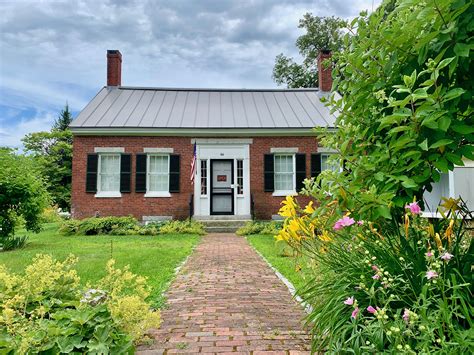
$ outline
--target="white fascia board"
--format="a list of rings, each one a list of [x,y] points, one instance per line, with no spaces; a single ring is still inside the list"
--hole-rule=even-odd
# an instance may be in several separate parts
[[[107,128],[103,127],[99,128],[94,128],[72,127],[71,130],[74,135],[79,136],[155,136],[181,136],[204,137],[245,137],[268,136],[314,136],[315,134],[311,128],[250,128],[205,128],[201,129],[189,128]]]

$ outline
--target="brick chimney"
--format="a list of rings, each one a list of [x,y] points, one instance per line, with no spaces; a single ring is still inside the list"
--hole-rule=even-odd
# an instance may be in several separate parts
[[[107,86],[121,86],[121,74],[122,56],[119,50],[107,50]]]
[[[332,55],[330,50],[321,50],[317,58],[318,72],[318,81],[319,85],[318,86],[320,91],[331,91],[332,83],[332,63],[327,66],[322,63],[327,59],[330,59]]]

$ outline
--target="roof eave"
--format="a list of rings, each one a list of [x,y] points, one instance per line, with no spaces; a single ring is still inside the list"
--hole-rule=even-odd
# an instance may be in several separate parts
[[[195,137],[246,137],[269,136],[315,136],[313,128],[157,128],[119,127],[115,128],[111,127],[71,127],[72,133],[76,136],[172,136]],[[335,129],[329,128],[330,131]]]

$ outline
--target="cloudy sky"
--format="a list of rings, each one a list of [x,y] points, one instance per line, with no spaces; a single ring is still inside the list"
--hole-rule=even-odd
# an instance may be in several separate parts
[[[361,10],[370,10],[379,4],[380,0],[171,0],[166,1],[150,0],[80,0],[0,0],[0,116],[0,146],[20,146],[22,137],[27,133],[49,129],[52,123],[67,101],[74,114],[78,113],[106,82],[106,49],[119,49],[123,54],[122,84],[133,86],[193,87],[261,88],[274,87],[271,76],[275,56],[280,53],[298,57],[294,44],[301,31],[297,28],[298,20],[306,11],[318,16],[336,16],[353,19]]]

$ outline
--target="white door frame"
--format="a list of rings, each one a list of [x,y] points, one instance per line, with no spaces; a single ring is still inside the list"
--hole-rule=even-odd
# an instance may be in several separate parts
[[[234,162],[234,215],[246,216],[250,216],[250,195],[250,162],[249,145],[252,144],[252,139],[192,139],[191,144],[196,143],[196,173],[194,187],[194,214],[196,217],[203,216],[210,216],[210,170],[210,159],[232,159]],[[243,160],[243,194],[238,195],[236,187],[237,175],[237,160]],[[201,163],[204,159],[207,163],[207,194],[201,196]]]

